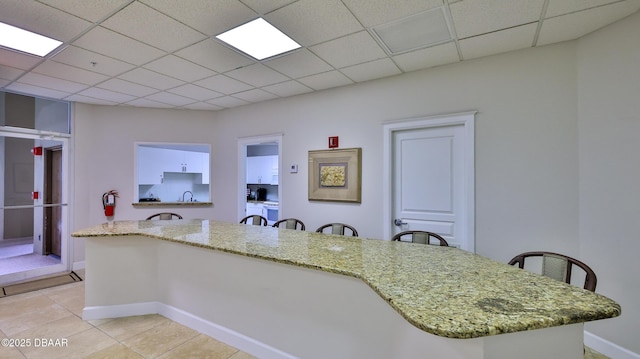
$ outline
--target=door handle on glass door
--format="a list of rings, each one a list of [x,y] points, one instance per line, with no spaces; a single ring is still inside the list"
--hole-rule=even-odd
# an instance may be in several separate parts
[[[398,226],[406,225],[407,223],[402,221],[402,219],[395,218],[394,223],[397,227]]]

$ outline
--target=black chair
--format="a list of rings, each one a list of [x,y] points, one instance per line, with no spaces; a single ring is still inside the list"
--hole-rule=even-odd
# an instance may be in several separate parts
[[[149,216],[149,217],[145,219],[147,220],[155,219],[156,218],[160,220],[170,220],[175,218],[176,219],[182,219],[184,218],[180,215],[175,213],[167,212],[161,212],[163,213],[159,213]]]
[[[440,246],[448,246],[448,242],[444,238],[437,234],[432,232],[416,230],[411,231],[406,231],[398,233],[392,237],[391,241],[405,241],[409,242],[427,244],[431,244],[435,245],[437,243],[431,243],[432,240],[437,240]]]
[[[316,232],[321,233],[325,233],[324,230],[330,227],[331,231],[326,233],[330,234],[345,235],[345,229],[347,229],[351,232],[351,236],[356,237],[358,237],[358,233],[355,228],[347,224],[341,223],[331,223],[320,226],[316,231]]]
[[[289,218],[285,219],[282,219],[278,221],[273,224],[273,227],[278,228],[294,229],[305,230],[305,226],[303,222],[301,220],[294,218]],[[281,226],[284,222],[285,226],[281,228]]]
[[[519,268],[524,269],[525,259],[531,257],[542,257],[542,275],[571,284],[571,280],[572,270],[574,266],[583,270],[585,274],[585,279],[583,288],[590,291],[595,292],[597,281],[596,273],[586,264],[576,259],[562,254],[543,251],[535,251],[520,254],[514,257],[508,264],[513,265],[518,264]]]
[[[265,217],[258,215],[250,215],[244,218],[238,223],[255,225],[262,226],[267,226],[267,220]]]

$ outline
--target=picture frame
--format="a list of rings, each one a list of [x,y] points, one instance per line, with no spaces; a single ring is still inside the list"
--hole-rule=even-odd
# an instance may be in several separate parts
[[[308,156],[309,165],[308,192],[308,199],[311,201],[328,201],[361,203],[361,166],[362,148],[348,148],[346,149],[314,150],[310,150]]]

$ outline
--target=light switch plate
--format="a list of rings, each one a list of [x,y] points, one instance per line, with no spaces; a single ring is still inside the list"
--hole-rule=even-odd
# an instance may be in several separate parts
[[[297,173],[298,171],[298,165],[296,164],[291,164],[290,167],[290,173]]]

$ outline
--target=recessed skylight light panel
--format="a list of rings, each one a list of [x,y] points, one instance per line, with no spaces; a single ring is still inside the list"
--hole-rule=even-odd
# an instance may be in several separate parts
[[[50,38],[25,30],[4,23],[0,23],[0,46],[43,57],[45,56],[62,44],[63,42]]]
[[[301,47],[299,44],[263,19],[259,18],[216,36],[220,40],[258,60],[261,60],[294,50]]]

